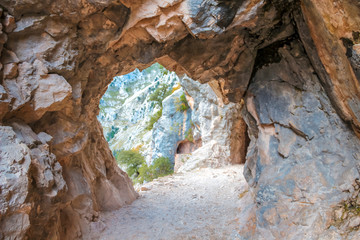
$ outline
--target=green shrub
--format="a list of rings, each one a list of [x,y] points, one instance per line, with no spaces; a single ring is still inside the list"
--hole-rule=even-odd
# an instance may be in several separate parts
[[[152,166],[151,167],[153,170],[155,178],[156,178],[168,175],[173,173],[173,166],[169,158],[165,157],[161,157],[159,158],[158,158],[154,161]]]
[[[153,129],[153,125],[159,120],[162,115],[162,111],[163,107],[162,106],[162,102],[165,98],[171,94],[171,89],[169,89],[169,86],[165,84],[160,84],[158,88],[149,96],[149,101],[153,101],[154,102],[160,106],[160,110],[158,111],[152,116],[147,124],[146,130],[150,131],[151,130]]]
[[[142,183],[145,181],[148,182],[152,181],[154,179],[152,170],[151,166],[149,167],[145,162],[144,165],[143,163],[139,169],[139,175],[135,182]]]
[[[169,158],[163,157],[161,157],[156,159],[153,163],[153,165],[149,166],[145,163],[143,163],[139,169],[139,174],[137,179],[136,182],[143,183],[144,181],[149,182],[156,178],[165,176],[173,173],[173,166]]]
[[[114,151],[113,153],[118,163],[125,166],[127,174],[132,178],[133,182],[138,183],[143,183],[144,181],[149,182],[156,178],[165,176],[173,173],[173,166],[169,158],[163,157],[158,158],[154,160],[153,165],[149,166],[147,165],[143,156],[137,150],[133,149],[132,150]]]
[[[194,140],[192,128],[191,128],[185,133],[185,137],[188,141],[193,142]]]
[[[149,101],[153,101],[157,103],[161,108],[162,106],[162,102],[165,98],[171,94],[171,90],[173,89],[169,89],[169,86],[165,84],[160,84],[157,88],[153,93],[149,95]]]
[[[185,94],[183,93],[178,100],[177,99],[175,103],[176,105],[176,111],[181,112],[183,112],[190,108],[189,107],[188,102],[187,102]]]
[[[122,151],[115,151],[114,154],[115,158],[118,162],[119,164],[127,166],[126,167],[126,171],[131,178],[135,179],[139,174],[139,168],[145,163],[146,165],[144,157],[138,152],[140,151],[132,150],[124,150]]]
[[[158,111],[152,116],[151,117],[148,123],[147,124],[146,130],[150,131],[151,130],[153,129],[153,125],[161,118],[162,114],[162,108]]]
[[[132,89],[131,87],[126,87],[125,90],[127,93],[131,93]]]

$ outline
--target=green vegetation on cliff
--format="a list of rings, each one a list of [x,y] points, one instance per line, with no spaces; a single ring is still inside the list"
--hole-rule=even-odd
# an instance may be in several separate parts
[[[108,89],[100,101],[100,112],[98,118],[102,125],[104,130],[104,134],[111,150],[118,163],[128,174],[134,183],[141,183],[145,181],[149,181],[173,172],[173,166],[171,157],[167,158],[152,159],[152,165],[149,166],[145,163],[150,161],[152,154],[156,149],[152,149],[153,145],[153,130],[159,120],[163,114],[163,103],[164,99],[182,89],[179,80],[175,73],[169,71],[161,65],[156,63],[150,67],[141,71],[137,70],[125,75],[115,77],[113,82],[108,87]],[[179,103],[180,111],[186,110],[187,106],[185,95],[180,97],[181,93],[177,95]],[[155,156],[163,156],[163,154],[155,154]],[[172,134],[173,138],[179,135]]]
[[[150,131],[151,130],[153,129],[153,125],[161,118],[162,114],[162,107],[160,110],[153,115],[151,117],[148,123],[147,124],[146,130]]]
[[[172,88],[165,84],[160,84],[158,88],[149,96],[149,101],[153,101],[154,102],[159,106],[160,106],[160,110],[158,111],[153,115],[151,117],[147,124],[146,130],[148,130],[149,131],[153,129],[153,125],[159,120],[162,115],[163,106],[162,105],[163,100],[170,95],[171,95],[172,91]]]
[[[183,112],[190,108],[189,107],[185,94],[182,94],[178,100],[176,102],[176,110],[179,112]]]
[[[159,105],[162,109],[162,102],[167,96],[171,95],[172,91],[172,88],[168,88],[170,87],[166,84],[160,84],[157,88],[149,97],[149,101],[153,101]]]
[[[188,128],[190,129],[185,133],[185,137],[188,141],[193,142],[194,142],[194,139],[193,132],[192,128]]]

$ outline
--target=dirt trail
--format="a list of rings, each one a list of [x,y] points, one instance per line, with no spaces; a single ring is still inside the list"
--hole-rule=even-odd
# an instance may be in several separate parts
[[[102,214],[100,217],[104,224],[105,228],[102,232],[98,232],[99,236],[93,236],[92,239],[117,240],[125,240],[190,239],[239,239],[237,231],[244,220],[239,218],[240,211],[244,209],[247,200],[242,197],[247,190],[247,185],[243,176],[243,165],[236,165],[218,169],[213,169],[205,168],[182,174],[176,174],[158,179],[142,186],[148,190],[144,191],[140,191],[140,197],[134,203],[119,210]]]

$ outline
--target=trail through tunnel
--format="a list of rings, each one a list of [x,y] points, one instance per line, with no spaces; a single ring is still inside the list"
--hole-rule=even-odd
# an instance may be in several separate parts
[[[302,0],[294,1],[228,0],[191,0],[47,1],[2,0],[0,7],[0,239],[88,239],[91,234],[101,234],[93,238],[119,236],[147,238],[150,230],[156,228],[156,238],[176,236],[178,229],[184,236],[205,238],[284,239],[360,239],[359,192],[360,111],[359,62],[360,4],[355,0]],[[126,227],[140,226],[124,224],[135,220],[149,228],[126,232]],[[150,181],[157,169],[160,176],[173,170],[178,173]],[[133,181],[138,181],[141,198],[134,202],[138,195],[134,188]],[[132,81],[130,76],[140,75],[143,81]],[[123,160],[120,164],[129,174],[121,170],[114,158]],[[244,165],[230,165],[242,162],[247,157]],[[181,83],[169,84],[175,79]],[[97,119],[105,123],[102,127]]]
[[[141,184],[152,180],[157,177],[176,172],[188,171],[205,167],[219,167],[244,162],[246,151],[244,147],[246,134],[246,126],[240,117],[241,104],[232,104],[224,105],[208,84],[200,84],[185,76],[180,77],[157,63],[142,71],[136,70],[126,75],[115,77],[100,101],[100,110],[98,118],[104,130],[104,135],[115,158],[120,167],[128,173],[134,183]],[[168,169],[160,173],[160,169]]]
[[[157,63],[142,71],[137,70],[124,76],[115,77],[100,101],[100,113],[98,117],[111,150],[120,168],[125,170],[135,185],[139,198],[130,205],[117,211],[101,214],[101,220],[106,226],[102,233],[95,232],[93,237],[103,239],[113,238],[121,234],[124,239],[148,239],[163,238],[172,239],[176,236],[188,235],[195,237],[211,236],[216,237],[235,235],[231,227],[217,224],[220,219],[224,219],[223,225],[230,221],[235,225],[238,212],[238,204],[248,204],[249,198],[242,199],[242,195],[248,191],[243,174],[243,166],[238,164],[245,162],[247,135],[245,122],[240,118],[241,104],[232,103],[224,105],[208,84],[200,84],[185,76],[179,77]],[[142,231],[138,231],[141,225]]]

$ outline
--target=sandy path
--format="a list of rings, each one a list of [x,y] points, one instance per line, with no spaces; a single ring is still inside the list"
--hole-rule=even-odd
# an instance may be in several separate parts
[[[237,165],[218,169],[210,169],[206,168],[182,174],[176,174],[158,179],[150,183],[143,185],[150,190],[144,191],[140,191],[140,197],[134,203],[119,210],[102,214],[101,219],[104,223],[106,227],[100,234],[100,236],[94,236],[93,239],[116,240],[179,239],[238,239],[237,228],[238,230],[240,222],[239,215],[244,199],[239,197],[247,190],[247,185],[243,176],[243,165]]]

